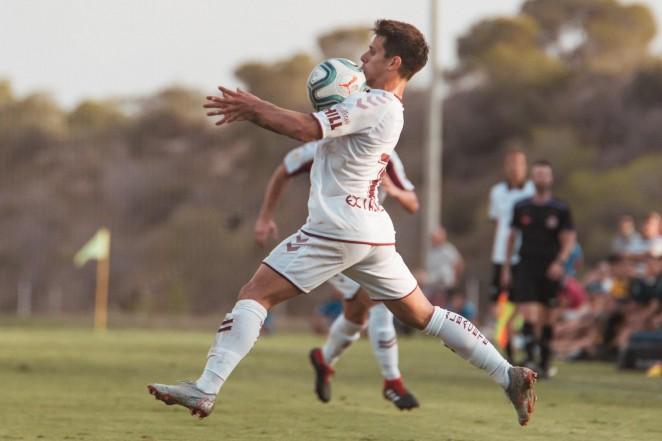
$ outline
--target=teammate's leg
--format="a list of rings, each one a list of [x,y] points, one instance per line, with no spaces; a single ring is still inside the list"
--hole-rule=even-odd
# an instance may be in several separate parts
[[[366,323],[369,309],[372,303],[365,292],[361,295],[359,295],[363,290],[359,288],[352,297],[346,296],[343,301],[343,312],[331,325],[327,339],[321,349],[324,362],[329,366],[333,366],[338,360],[343,351],[360,338],[360,332],[364,327]]]
[[[314,348],[310,351],[309,358],[315,372],[315,392],[320,401],[327,402],[331,400],[331,378],[335,372],[333,367],[343,353],[352,343],[360,338],[360,332],[365,326],[369,309],[372,303],[366,293],[361,289],[360,285],[340,273],[328,282],[343,296],[343,312],[331,325],[326,341],[321,348]],[[358,295],[363,291],[363,295]]]
[[[408,391],[403,382],[399,368],[399,359],[397,337],[393,321],[393,315],[383,303],[378,303],[370,309],[368,321],[368,335],[377,361],[384,379],[383,396],[401,410],[410,410],[420,405],[412,393]]]

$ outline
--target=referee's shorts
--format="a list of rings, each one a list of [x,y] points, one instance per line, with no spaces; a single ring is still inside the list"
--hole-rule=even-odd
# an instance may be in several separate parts
[[[519,268],[513,275],[513,286],[511,291],[510,300],[516,303],[522,303],[535,302],[540,303],[548,307],[555,307],[558,303],[558,296],[560,288],[560,283],[547,277],[546,273],[551,262],[529,261],[523,259],[519,264]]]

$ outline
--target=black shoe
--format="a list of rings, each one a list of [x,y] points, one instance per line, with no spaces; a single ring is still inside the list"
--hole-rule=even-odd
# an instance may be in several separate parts
[[[331,397],[330,377],[334,374],[334,370],[328,365],[325,362],[320,348],[315,348],[310,351],[309,356],[310,361],[315,371],[315,392],[320,401],[325,403],[330,401]]]
[[[419,404],[417,400],[405,387],[401,379],[399,378],[395,380],[385,380],[384,385],[383,394],[384,398],[392,402],[399,410],[410,410],[419,407]]]

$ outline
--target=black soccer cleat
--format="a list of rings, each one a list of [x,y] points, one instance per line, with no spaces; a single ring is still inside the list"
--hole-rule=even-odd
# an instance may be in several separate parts
[[[331,392],[330,379],[334,373],[333,368],[327,364],[325,362],[320,348],[315,348],[310,351],[309,356],[310,361],[315,371],[315,392],[320,401],[325,403],[330,401],[331,397]]]
[[[384,385],[383,394],[384,398],[392,402],[399,410],[411,410],[420,406],[417,400],[405,387],[400,377],[394,380],[385,380]]]

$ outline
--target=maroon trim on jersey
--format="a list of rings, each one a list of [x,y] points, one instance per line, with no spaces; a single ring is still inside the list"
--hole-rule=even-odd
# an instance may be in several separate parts
[[[292,285],[298,290],[303,293],[307,293],[306,292],[298,286],[293,282],[290,279],[265,261],[260,262],[269,268],[288,282]]]
[[[304,229],[299,230],[306,235],[312,237],[327,240],[339,242],[357,244],[361,244],[375,246],[394,246],[396,242],[390,243],[378,243],[359,241],[346,240],[334,238],[331,238],[306,232]]]
[[[410,191],[405,188],[404,184],[400,178],[400,177],[393,164],[393,161],[389,161],[386,168],[386,172],[387,174],[391,180],[396,186],[402,190],[408,191]]]
[[[393,301],[402,300],[414,293],[419,286],[416,283],[416,285],[412,291],[400,298],[394,299],[374,299],[374,301]]]
[[[302,173],[309,173],[311,170],[313,163],[313,159],[302,164],[301,166],[289,173],[286,172],[286,176],[291,177],[298,175]]]

